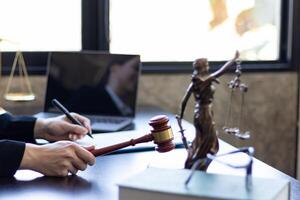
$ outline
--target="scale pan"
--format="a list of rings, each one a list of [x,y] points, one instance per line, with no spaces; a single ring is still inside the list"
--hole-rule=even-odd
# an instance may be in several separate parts
[[[4,96],[6,100],[13,101],[31,101],[35,99],[35,95],[32,93],[16,92],[18,93],[8,93],[4,95],[6,96]]]

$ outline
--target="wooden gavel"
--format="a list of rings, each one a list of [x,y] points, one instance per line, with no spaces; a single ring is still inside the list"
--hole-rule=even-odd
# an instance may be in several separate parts
[[[153,141],[158,146],[154,149],[160,152],[167,152],[175,148],[175,146],[173,142],[173,133],[171,128],[168,124],[169,120],[167,116],[163,115],[159,115],[150,119],[149,124],[154,129],[152,129],[150,134],[147,134],[141,137],[117,144],[101,148],[92,150],[91,153],[95,156],[99,156],[107,154],[119,149],[124,148],[129,146],[133,146],[137,144],[142,143]]]

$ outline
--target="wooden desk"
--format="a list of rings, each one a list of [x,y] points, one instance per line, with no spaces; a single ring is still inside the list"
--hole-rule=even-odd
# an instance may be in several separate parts
[[[98,157],[94,166],[90,167],[85,172],[79,172],[77,176],[70,176],[65,178],[51,177],[45,177],[38,173],[28,170],[22,170],[18,171],[14,178],[0,178],[0,199],[50,199],[54,200],[63,199],[93,199],[118,200],[118,190],[117,183],[126,178],[145,169],[148,166],[171,168],[182,168],[186,157],[186,153],[184,149],[176,149],[168,153],[162,154],[152,151],[116,154],[100,157]],[[300,199],[300,182],[292,178],[258,160],[255,159],[253,166],[253,176],[287,179],[291,181],[291,199]],[[136,130],[131,132],[133,135],[142,131],[141,135],[143,134],[147,126],[143,126],[148,120],[152,116],[161,112],[158,110],[147,110],[139,111],[136,122]],[[209,173],[218,173],[244,175],[244,170],[236,170],[214,162],[212,162],[208,170]],[[220,140],[220,152],[225,152],[234,149],[234,147]],[[183,124],[188,131],[194,128],[191,124],[186,122]],[[176,132],[177,128],[174,124],[175,121],[171,120],[173,131]],[[96,140],[100,139],[96,137]]]

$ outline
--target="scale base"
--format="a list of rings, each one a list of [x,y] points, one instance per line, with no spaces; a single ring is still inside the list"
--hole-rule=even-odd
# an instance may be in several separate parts
[[[8,93],[4,95],[4,98],[9,101],[31,101],[35,99],[35,95],[33,93],[17,92],[15,93]]]

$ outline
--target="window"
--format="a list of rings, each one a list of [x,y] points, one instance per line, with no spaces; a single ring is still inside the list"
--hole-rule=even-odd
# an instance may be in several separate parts
[[[48,51],[57,51],[101,50],[115,53],[140,54],[143,62],[143,72],[155,73],[160,72],[191,72],[191,62],[196,58],[207,57],[211,63],[212,69],[232,57],[236,49],[240,50],[244,69],[255,70],[290,70],[291,62],[297,58],[299,51],[294,44],[299,43],[297,38],[300,33],[295,22],[300,20],[299,14],[293,11],[300,7],[298,1],[292,0],[245,0],[241,1],[231,0],[117,0],[46,0],[42,1],[36,0],[0,0],[0,37],[8,40],[0,42],[0,49],[3,53],[3,66],[10,66],[16,49],[20,48],[24,53],[25,59],[30,73],[45,73]]]
[[[110,0],[110,12],[109,16],[110,30],[110,51],[116,53],[122,53],[127,52],[140,54],[144,63],[144,71],[155,72],[186,72],[191,70],[191,62],[196,58],[203,57],[207,57],[212,64],[213,69],[220,66],[221,61],[229,60],[234,54],[235,50],[239,50],[243,61],[243,67],[249,70],[282,70],[291,69],[291,43],[293,24],[299,17],[293,13],[293,8],[297,6],[298,2],[293,1],[273,0],[245,0],[241,1],[229,0],[206,0],[202,1],[194,0],[187,2],[183,0],[128,0],[124,1]]]
[[[200,56],[204,56],[214,61],[221,61],[231,59],[237,49],[240,51],[242,60],[251,60],[274,61],[279,59],[279,48],[281,24],[280,25],[281,0],[245,0],[241,1],[231,0],[192,0],[188,1],[182,0],[128,0],[124,1],[116,0],[110,0],[110,51],[117,53],[134,53],[141,54],[142,61],[191,61]]]
[[[81,50],[81,0],[42,0],[44,1],[36,0],[2,0],[0,3],[0,38],[2,41],[0,44],[0,50],[5,51],[14,51],[18,50],[25,51],[56,51],[63,50],[76,51]]]
[[[3,73],[5,74],[9,73],[15,55],[15,51],[21,50],[24,54],[25,61],[27,65],[30,74],[45,74],[46,70],[47,56],[49,51],[78,51],[82,49],[82,39],[81,20],[82,16],[81,11],[81,0],[45,0],[41,1],[37,0],[0,0],[0,52],[2,52],[2,57]]]

